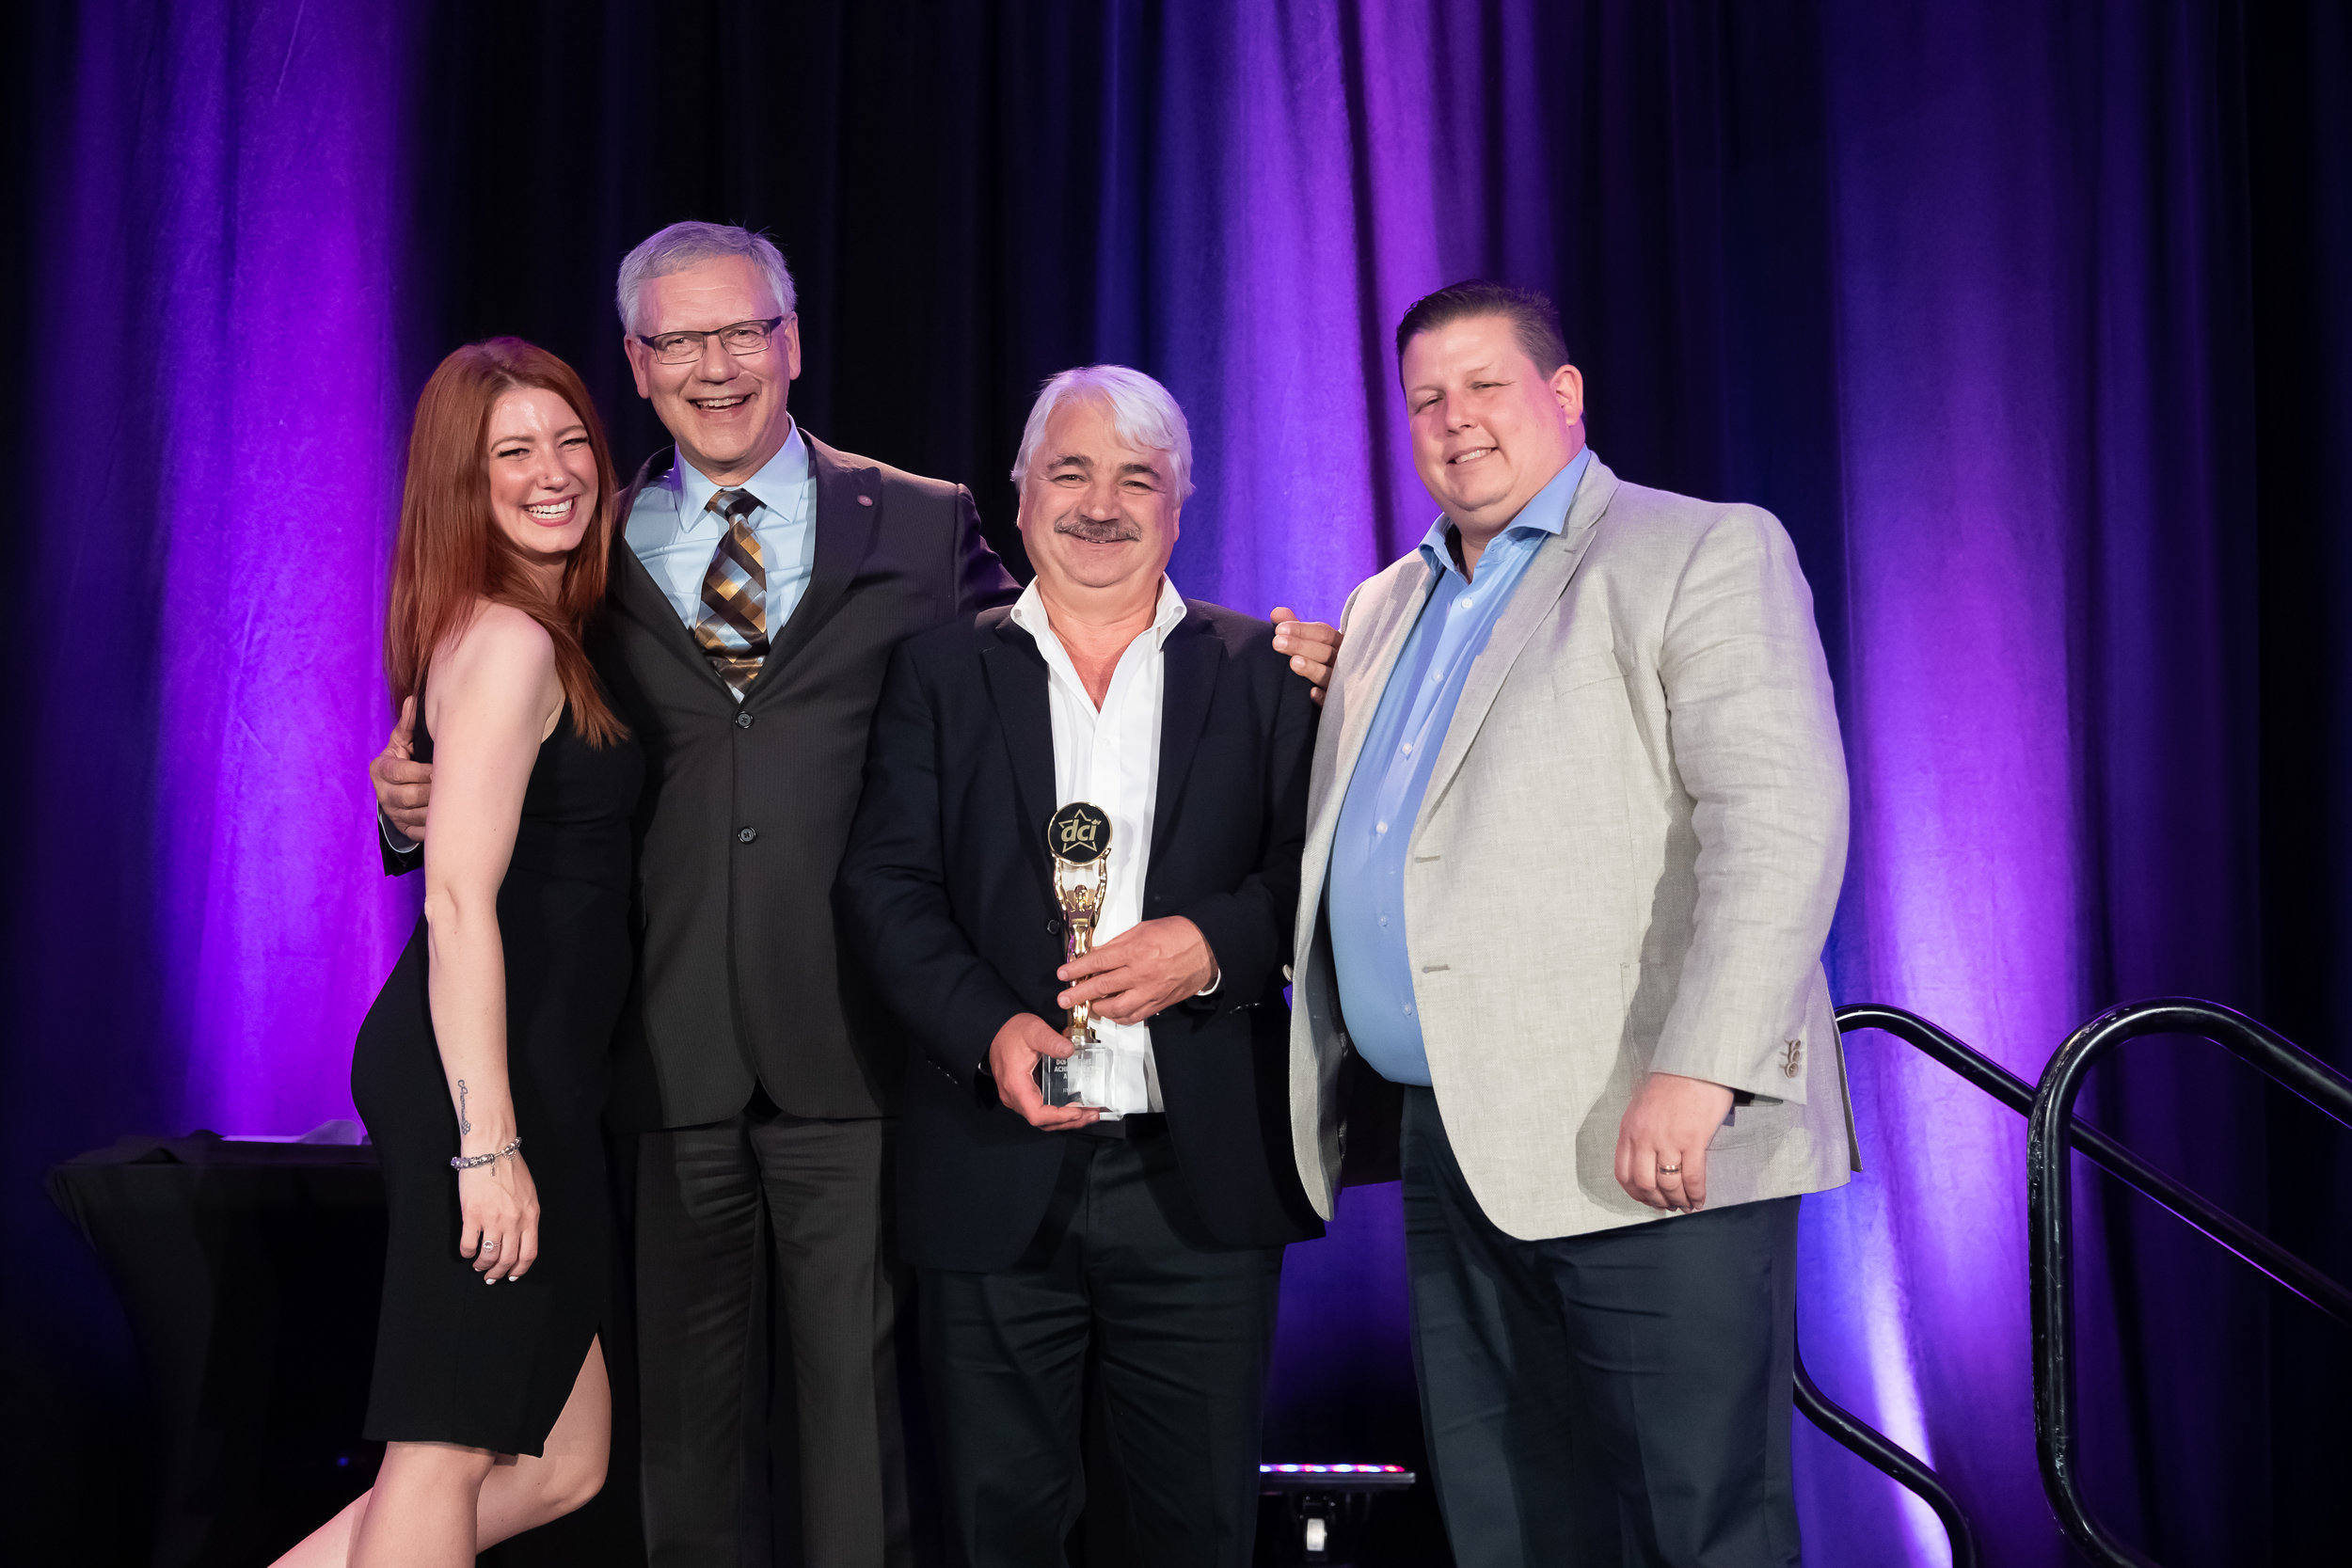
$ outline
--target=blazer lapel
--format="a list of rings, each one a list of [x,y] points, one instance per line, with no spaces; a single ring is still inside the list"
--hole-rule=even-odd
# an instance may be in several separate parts
[[[981,611],[975,629],[980,643],[983,672],[1013,774],[1028,847],[1041,875],[1044,869],[1046,823],[1057,805],[1047,667],[1030,634],[1012,623],[1009,606]]]
[[[1372,651],[1366,659],[1337,677],[1340,728],[1327,786],[1316,801],[1308,827],[1307,854],[1314,862],[1327,846],[1363,745],[1395,664],[1431,589],[1431,577],[1417,549],[1384,595],[1368,597],[1365,622],[1348,633],[1350,646],[1359,641]]]
[[[811,580],[787,624],[772,634],[771,648],[757,676],[746,690],[746,701],[755,698],[776,672],[808,645],[838,606],[872,546],[882,507],[880,474],[871,465],[853,465],[803,429],[802,435],[809,454],[815,495],[814,515],[815,547]]]
[[[1458,770],[1509,671],[1535,630],[1549,618],[1587,548],[1617,486],[1613,474],[1595,457],[1580,485],[1562,533],[1543,545],[1516,589],[1511,601],[1470,671],[1424,792],[1414,829],[1417,833]]]
[[[1226,657],[1224,645],[1204,617],[1191,610],[1170,632],[1163,650],[1163,697],[1150,866],[1160,865],[1180,809],[1182,796]]]
[[[608,596],[623,615],[641,624],[659,643],[723,693],[728,690],[670,601],[628,541],[628,520],[642,491],[665,477],[675,460],[675,449],[650,456],[620,498],[609,567]]]

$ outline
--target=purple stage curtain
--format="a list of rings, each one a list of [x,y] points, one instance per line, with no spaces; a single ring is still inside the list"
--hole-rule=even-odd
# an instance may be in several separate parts
[[[1885,5],[1882,0],[1200,0],[1185,4],[489,5],[97,0],[15,20],[7,112],[31,151],[8,189],[21,347],[7,424],[18,478],[7,640],[16,848],[5,870],[12,1034],[0,1063],[7,1233],[5,1385],[87,1445],[137,1412],[103,1284],[31,1185],[48,1162],[126,1131],[294,1132],[348,1110],[348,1043],[415,906],[376,876],[364,768],[387,721],[376,643],[405,418],[430,365],[464,339],[516,330],[580,365],[633,465],[658,434],[627,383],[608,299],[612,263],[646,230],[686,214],[772,227],[802,277],[809,369],[793,404],[818,435],[889,462],[970,483],[1009,547],[1012,439],[1039,378],[1090,357],[1132,361],[1167,380],[1194,421],[1198,483],[1172,572],[1187,594],[1334,619],[1353,585],[1417,539],[1433,512],[1412,470],[1389,339],[1407,302],[1475,273],[1552,292],[1588,384],[1593,445],[1628,480],[1772,507],[1798,542],[1837,681],[1854,787],[1853,854],[1830,957],[1836,997],[1912,1006],[2033,1079],[2068,1028],[2114,1001],[2185,991],[2261,1013],[2341,1065],[2351,842],[2338,822],[2351,708],[2341,607],[2352,583],[2352,24],[2328,4]],[[1806,1208],[1802,1309],[1805,1354],[1828,1390],[1947,1474],[2002,1565],[2068,1562],[2035,1477],[2024,1264],[2024,1124],[1889,1039],[1849,1041],[1866,1172]],[[2086,1465],[2109,1521],[2172,1567],[2296,1558],[2341,1525],[2343,1345],[2166,1217],[2094,1180],[2084,1185]],[[2101,1072],[2087,1113],[2169,1170],[2344,1269],[2352,1154],[2206,1045],[2154,1040]],[[1303,1458],[1384,1460],[1415,1450],[1395,1188],[1350,1191],[1331,1240],[1291,1252],[1270,1437]],[[1811,1563],[1944,1562],[1928,1511],[1800,1423],[1798,1480]],[[7,1423],[0,1473],[58,1497],[103,1494],[74,1445]]]

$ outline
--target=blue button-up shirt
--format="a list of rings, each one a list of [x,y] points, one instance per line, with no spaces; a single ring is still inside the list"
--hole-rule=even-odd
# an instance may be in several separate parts
[[[667,474],[640,492],[626,525],[628,543],[690,630],[702,617],[701,590],[710,563],[729,525],[707,505],[719,487],[680,455]],[[761,546],[765,580],[766,625],[771,641],[783,628],[805,591],[813,570],[815,483],[808,449],[796,423],[783,447],[743,486],[760,504],[749,518]]]
[[[1431,1079],[1415,998],[1403,899],[1407,846],[1434,765],[1472,665],[1542,544],[1560,533],[1591,455],[1587,449],[1562,469],[1480,555],[1473,581],[1455,564],[1441,515],[1418,546],[1434,578],[1430,593],[1393,666],[1348,784],[1328,863],[1328,918],[1341,1006],[1350,1038],[1364,1060],[1386,1079],[1426,1086]]]

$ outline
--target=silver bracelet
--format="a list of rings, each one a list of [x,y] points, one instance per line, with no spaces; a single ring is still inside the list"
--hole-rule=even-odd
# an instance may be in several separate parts
[[[516,1152],[521,1145],[521,1138],[517,1134],[510,1143],[494,1152],[469,1157],[463,1156],[453,1157],[449,1161],[452,1168],[461,1171],[491,1164],[501,1159]]]

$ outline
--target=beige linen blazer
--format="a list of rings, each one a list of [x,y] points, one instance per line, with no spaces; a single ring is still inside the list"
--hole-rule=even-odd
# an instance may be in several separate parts
[[[1596,458],[1586,468],[1561,533],[1542,545],[1468,676],[1411,832],[1403,890],[1413,984],[1435,1089],[1460,1167],[1486,1215],[1521,1240],[1575,1235],[1661,1217],[1618,1188],[1613,1164],[1620,1117],[1645,1070],[1708,1079],[1756,1097],[1714,1134],[1707,1158],[1709,1208],[1840,1186],[1858,1166],[1838,1036],[1820,958],[1844,870],[1849,797],[1832,690],[1805,583],[1788,536],[1770,514],[1625,484]],[[1416,551],[1352,594],[1314,758],[1295,953],[1291,1083],[1295,1154],[1307,1193],[1328,1218],[1342,1159],[1338,1071],[1349,1048],[1333,971],[1326,905],[1329,852],[1348,784],[1391,671],[1429,590],[1427,565]]]

